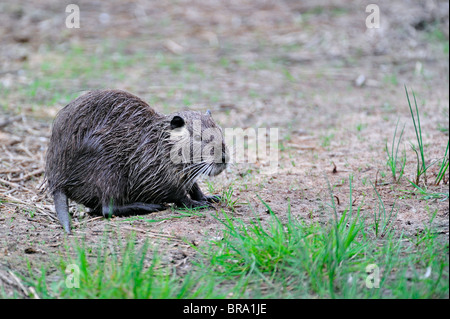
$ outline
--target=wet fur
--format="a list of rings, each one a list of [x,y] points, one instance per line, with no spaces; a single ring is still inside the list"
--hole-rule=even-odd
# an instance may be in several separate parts
[[[47,190],[57,198],[60,203],[64,202],[64,196],[90,208],[96,213],[107,214],[108,206],[117,208],[136,205],[126,212],[151,211],[164,209],[163,203],[175,203],[181,206],[195,207],[210,199],[202,194],[195,180],[202,174],[216,174],[224,169],[225,163],[212,163],[211,159],[200,163],[184,163],[174,164],[170,159],[170,151],[175,142],[171,138],[171,120],[177,115],[184,119],[189,134],[193,134],[192,121],[196,119],[200,120],[202,128],[218,128],[211,116],[192,111],[179,112],[169,115],[164,115],[157,112],[141,99],[127,92],[118,90],[107,90],[90,92],[73,101],[61,110],[55,120],[46,159],[46,170]],[[149,204],[147,210],[144,204]]]

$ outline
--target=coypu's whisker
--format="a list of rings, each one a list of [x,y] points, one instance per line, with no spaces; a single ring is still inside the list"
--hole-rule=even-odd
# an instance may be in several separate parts
[[[189,179],[184,182],[184,184],[189,190],[192,186],[192,185],[195,181],[211,164],[207,163],[202,163],[203,165],[198,168],[192,175]]]
[[[197,172],[193,177],[192,179],[191,177],[191,181],[194,181],[199,177],[204,174],[205,174],[205,172],[214,164],[210,163],[205,163],[205,164],[202,168],[202,169]]]
[[[195,163],[191,165],[185,167],[179,172],[190,171],[198,167],[200,167],[204,165],[204,162],[199,162],[201,163]]]

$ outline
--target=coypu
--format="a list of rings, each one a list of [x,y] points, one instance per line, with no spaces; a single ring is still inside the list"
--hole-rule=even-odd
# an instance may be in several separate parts
[[[204,196],[196,181],[200,175],[215,176],[225,169],[229,158],[224,142],[222,131],[212,118],[209,109],[205,114],[195,111],[182,111],[167,115],[160,114],[138,97],[125,91],[117,90],[99,90],[90,92],[79,97],[64,107],[55,118],[46,158],[45,178],[47,191],[53,196],[57,216],[66,232],[70,234],[70,227],[68,211],[68,198],[89,208],[91,213],[108,217],[153,212],[166,209],[165,203],[173,203],[178,206],[192,208],[211,205],[210,203],[220,200],[220,196]]]

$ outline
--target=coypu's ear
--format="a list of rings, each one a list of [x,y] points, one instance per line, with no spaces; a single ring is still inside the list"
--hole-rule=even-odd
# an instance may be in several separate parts
[[[206,111],[206,115],[212,116],[211,115],[211,111],[209,109]]]
[[[172,130],[178,128],[183,127],[185,123],[184,119],[182,117],[178,116],[174,116],[172,120],[171,121],[170,125]]]

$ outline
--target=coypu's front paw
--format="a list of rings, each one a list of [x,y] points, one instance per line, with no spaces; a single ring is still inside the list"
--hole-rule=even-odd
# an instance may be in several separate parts
[[[210,202],[206,200],[207,201],[194,201],[193,200],[194,204],[191,208],[214,208],[214,207]]]
[[[214,206],[207,200],[197,200],[187,199],[182,202],[177,203],[176,206],[182,208],[186,208],[190,209],[197,208],[214,208]]]
[[[218,195],[213,195],[211,196],[205,196],[205,199],[210,203],[218,203],[222,201],[223,199],[223,197]]]

